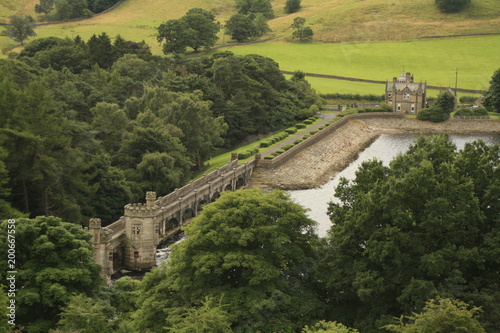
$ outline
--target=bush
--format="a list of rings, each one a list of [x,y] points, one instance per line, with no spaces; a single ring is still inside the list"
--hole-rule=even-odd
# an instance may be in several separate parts
[[[260,142],[260,145],[258,145],[262,148],[264,148],[270,146],[270,142],[268,141],[263,141],[265,142]]]
[[[419,112],[417,116],[417,119],[422,120],[427,120],[433,122],[442,122],[448,119],[449,119],[449,114],[441,109],[441,108],[434,106],[429,107],[431,108],[424,109]]]
[[[459,102],[465,104],[472,104],[476,102],[477,98],[478,97],[472,96],[463,96],[459,98]]]
[[[297,129],[301,129],[306,127],[307,126],[303,123],[298,123],[300,124],[296,124],[295,126]]]
[[[346,94],[334,93],[332,94],[320,94],[320,97],[327,99],[336,99],[351,100],[362,101],[360,100],[373,101],[384,101],[385,99],[385,95],[368,95],[350,94]]]
[[[468,108],[464,107],[458,109],[455,114],[457,116],[486,116],[489,114],[488,113],[486,109],[482,107],[472,108]]]
[[[314,121],[310,119],[307,119],[303,121],[304,124],[309,125],[313,123]]]
[[[320,127],[317,129],[322,130],[328,126],[326,125],[324,125]]]
[[[275,157],[273,156],[265,156],[264,159],[267,160],[271,160]]]
[[[309,133],[312,135],[313,135],[319,132],[319,130],[314,130]]]
[[[285,152],[285,150],[283,149],[276,151],[276,153],[281,154]]]
[[[295,118],[299,120],[303,120],[308,118],[312,116],[316,113],[316,111],[309,109],[302,109],[296,114]]]
[[[238,158],[239,160],[243,160],[251,156],[251,154],[247,152],[243,153],[238,153]]]
[[[304,139],[299,139],[295,141],[294,142],[295,146],[296,145],[302,142],[303,140]]]
[[[301,8],[301,0],[287,0],[285,6],[285,13],[289,14],[294,13],[300,10]]]
[[[439,10],[444,13],[453,13],[458,12],[462,10],[469,4],[470,4],[471,0],[435,0],[435,2]]]
[[[304,138],[301,139],[305,140],[310,137],[311,137],[311,134],[308,134],[302,137]]]
[[[284,131],[289,134],[293,134],[297,132],[297,128],[293,127],[291,128],[289,128]]]
[[[287,144],[289,145],[285,145],[283,148],[283,150],[287,151],[287,150],[291,149],[294,145],[295,144]]]

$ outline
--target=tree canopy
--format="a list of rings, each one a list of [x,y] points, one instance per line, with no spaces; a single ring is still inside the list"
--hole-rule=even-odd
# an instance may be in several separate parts
[[[2,33],[22,45],[24,45],[24,41],[30,37],[36,36],[35,27],[35,23],[34,19],[30,16],[20,17],[22,16],[11,16],[10,23]]]
[[[179,19],[167,21],[159,26],[157,39],[160,43],[164,41],[163,50],[164,54],[173,53],[184,53],[187,47],[191,47],[197,53],[202,47],[209,48],[213,46],[218,39],[217,34],[220,29],[219,23],[215,21],[215,16],[208,11],[198,8],[194,8],[185,13],[187,14]]]
[[[57,322],[61,307],[67,304],[74,293],[92,295],[102,283],[101,270],[100,266],[95,263],[92,257],[93,248],[89,241],[92,235],[84,231],[82,227],[74,224],[63,222],[59,219],[54,217],[38,217],[34,219],[18,219],[15,224],[16,266],[16,285],[17,289],[16,298],[16,323],[26,327],[29,332],[46,332]],[[0,223],[0,247],[7,249],[7,234],[8,222],[4,221]],[[6,259],[0,263],[2,280],[6,281],[6,272],[9,271]]]
[[[334,225],[330,231],[325,276],[339,321],[352,325],[364,332],[380,332],[376,329],[392,316],[413,312],[424,307],[426,300],[436,296],[460,298],[484,309],[483,319],[486,329],[497,330],[500,316],[500,290],[496,276],[499,270],[498,252],[499,232],[500,211],[499,198],[500,146],[488,146],[481,141],[467,144],[463,150],[457,151],[446,135],[429,138],[420,137],[407,153],[397,157],[387,166],[376,160],[363,163],[352,182],[343,179],[335,192],[341,203],[330,203],[329,214]]]
[[[471,3],[471,0],[435,0],[436,5],[441,12],[446,13],[453,13],[458,12],[464,9],[465,9],[465,7]]]
[[[490,81],[490,86],[484,98],[484,105],[488,111],[493,112],[500,112],[500,68],[493,75]]]
[[[156,269],[145,277],[142,304],[136,316],[140,331],[149,328],[158,333],[164,325],[172,325],[170,312],[174,309],[185,308],[187,312],[194,304],[199,304],[208,296],[219,298],[235,332],[254,331],[289,331],[298,330],[322,313],[323,305],[315,291],[315,286],[313,261],[317,240],[314,234],[314,222],[305,216],[304,209],[291,201],[284,193],[277,191],[265,195],[258,189],[224,192],[218,200],[205,206],[201,213],[184,229],[187,239],[176,245],[167,264]],[[159,313],[168,314],[160,317]]]
[[[297,39],[302,42],[311,41],[314,33],[311,27],[305,27],[305,25],[306,19],[301,17],[297,17],[293,19],[295,20],[291,26],[294,30],[295,29],[292,35],[293,39]]]

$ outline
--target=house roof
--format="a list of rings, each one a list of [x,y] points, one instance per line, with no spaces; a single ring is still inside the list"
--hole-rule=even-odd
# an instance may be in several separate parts
[[[419,88],[422,84],[422,89],[425,89],[425,84],[420,83],[416,83],[392,82],[387,82],[386,86],[386,90],[387,92],[392,91],[394,84],[395,86],[396,91],[401,91],[408,87],[410,91],[414,92],[418,91]]]

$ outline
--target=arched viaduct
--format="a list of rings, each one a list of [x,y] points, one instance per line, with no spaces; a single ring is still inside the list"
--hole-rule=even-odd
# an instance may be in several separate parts
[[[88,230],[93,234],[94,258],[102,267],[104,276],[108,279],[120,269],[139,271],[149,269],[155,265],[156,248],[162,241],[176,233],[185,222],[198,214],[204,205],[213,201],[224,191],[233,190],[244,187],[249,181],[257,160],[255,160],[239,165],[237,158],[234,154],[231,161],[224,166],[182,187],[163,197],[157,198],[155,192],[146,192],[146,204],[138,203],[127,204],[124,208],[124,215],[117,221],[105,227],[101,227],[101,220],[97,218],[91,219]]]

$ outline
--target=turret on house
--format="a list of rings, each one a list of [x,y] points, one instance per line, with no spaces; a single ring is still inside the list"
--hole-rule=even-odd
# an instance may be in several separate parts
[[[394,77],[392,82],[386,82],[385,99],[386,104],[390,105],[395,112],[400,112],[410,114],[417,114],[422,109],[426,107],[426,82],[415,83],[413,75],[408,72],[403,72],[399,78]]]

